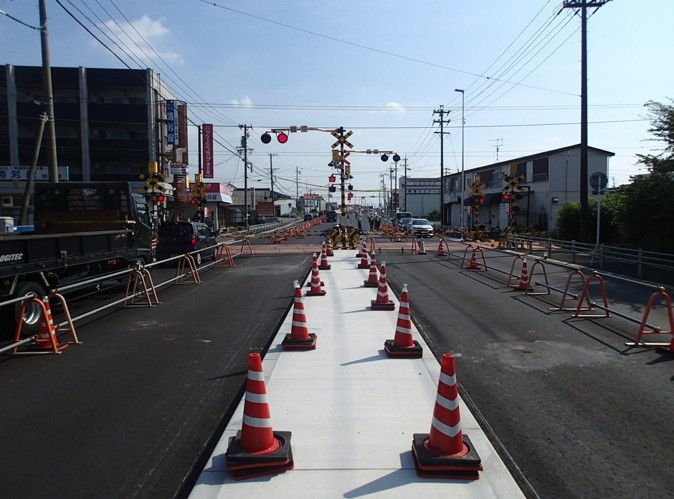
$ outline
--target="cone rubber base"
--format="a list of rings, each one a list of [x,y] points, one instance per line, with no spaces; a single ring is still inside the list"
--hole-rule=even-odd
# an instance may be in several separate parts
[[[232,474],[235,480],[240,480],[270,474],[280,473],[294,468],[294,463],[290,441],[291,437],[291,432],[279,431],[273,431],[274,437],[280,444],[280,448],[275,452],[264,454],[253,454],[245,452],[240,448],[241,432],[239,429],[235,437],[230,437],[228,449],[225,454],[227,462],[227,468]]]
[[[331,269],[331,265],[327,264],[329,265],[319,265],[318,269],[319,268],[321,270],[329,270]]]
[[[464,455],[460,456],[449,456],[437,455],[429,451],[424,444],[429,439],[429,434],[420,434],[414,433],[413,438],[412,447],[413,455],[418,476],[426,478],[444,478],[468,480],[474,480],[479,479],[479,475],[478,471],[483,469],[480,458],[467,435],[463,434],[463,442],[469,451]]]
[[[386,303],[377,303],[376,300],[372,300],[371,303],[371,309],[374,310],[395,310],[395,303],[390,301]]]
[[[317,339],[315,334],[311,333],[309,334],[309,338],[305,340],[293,340],[290,333],[287,334],[282,342],[283,350],[312,350],[316,348]]]
[[[391,339],[392,340],[386,340],[384,344],[385,350],[389,357],[400,358],[422,358],[423,350],[421,346],[417,341],[413,340],[413,346],[407,347],[399,347],[394,345],[395,340]]]
[[[327,292],[325,290],[317,291],[310,291],[312,290],[305,292],[305,296],[325,296]]]
[[[379,283],[377,279],[377,282],[372,282],[365,280],[364,283],[364,287],[374,288],[379,286]]]

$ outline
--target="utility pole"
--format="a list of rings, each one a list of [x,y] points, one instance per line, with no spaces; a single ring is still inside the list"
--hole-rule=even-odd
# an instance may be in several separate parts
[[[51,182],[58,183],[58,167],[54,110],[54,102],[52,86],[49,45],[48,37],[47,22],[46,4],[45,0],[39,0],[39,9],[41,40],[43,79],[43,85],[46,98],[46,111],[48,119],[48,134],[50,154],[49,177]]]
[[[296,165],[296,203],[300,202],[299,201],[299,175],[301,172],[301,170]]]
[[[499,155],[500,149],[503,144],[503,140],[502,138],[498,138],[496,139],[489,139],[491,140],[489,141],[496,142],[495,146],[496,150],[496,161],[500,160],[499,159]]]
[[[249,150],[247,146],[248,130],[249,126],[244,124],[238,126],[244,131],[241,142],[241,146],[240,150],[243,149],[244,163],[244,222],[247,228],[249,225],[248,200],[248,164],[247,155]],[[252,171],[252,164],[251,169]]]
[[[444,109],[443,105],[440,105],[440,109],[432,111],[434,115],[439,114],[441,119],[437,120],[434,120],[433,123],[440,123],[440,148],[441,146],[440,171],[440,219],[441,225],[445,225],[444,207],[443,205],[444,199],[444,133],[443,128],[445,123],[450,123],[449,119],[444,120],[444,116],[449,114],[450,111]]]
[[[580,9],[581,15],[581,128],[580,151],[580,187],[579,191],[580,199],[580,207],[579,238],[580,242],[588,242],[588,230],[587,225],[589,212],[588,205],[588,123],[587,66],[587,7],[598,9],[610,0],[565,0],[563,4],[563,8]]]
[[[407,169],[407,158],[405,155],[404,162],[404,176],[405,180],[404,187],[404,199],[405,211],[409,211],[407,201],[407,184],[408,180]]]
[[[276,216],[275,204],[274,189],[274,182],[273,171],[272,160],[273,156],[277,156],[279,154],[273,153],[269,153],[270,165],[270,185],[271,189],[270,191],[270,195],[272,202],[273,207],[274,217]]]

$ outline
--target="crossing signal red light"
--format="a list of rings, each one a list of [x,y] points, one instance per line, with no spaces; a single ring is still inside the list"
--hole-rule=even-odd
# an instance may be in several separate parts
[[[164,196],[160,194],[157,198],[157,201],[161,203],[162,202],[164,201]]]
[[[334,183],[336,180],[335,176],[333,175],[332,174],[329,178],[329,182]]]
[[[479,197],[478,199],[478,203],[480,204],[484,204],[485,200],[484,201],[484,197]]]
[[[277,139],[279,143],[284,144],[288,141],[288,136],[286,133],[282,132],[281,132],[277,134]]]
[[[502,196],[502,200],[506,202],[510,201],[510,195],[508,193],[504,193]]]

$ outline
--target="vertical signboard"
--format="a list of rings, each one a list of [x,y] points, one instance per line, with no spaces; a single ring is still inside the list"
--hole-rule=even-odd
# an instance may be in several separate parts
[[[177,114],[176,110],[175,101],[171,100],[167,100],[166,103],[167,129],[167,144],[176,145],[177,141]]]
[[[203,145],[202,143],[203,159],[203,178],[213,179],[213,124],[202,124],[202,137]]]

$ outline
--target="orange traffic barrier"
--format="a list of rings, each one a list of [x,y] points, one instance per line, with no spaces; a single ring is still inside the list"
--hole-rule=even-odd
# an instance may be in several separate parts
[[[668,347],[665,351],[674,353],[674,316],[672,310],[672,305],[670,296],[666,293],[665,289],[661,287],[655,292],[650,297],[637,333],[636,340],[632,343],[625,343],[629,346],[645,346]],[[669,321],[669,331],[664,331],[658,327],[654,327],[650,330],[645,330],[648,317],[655,301],[659,297],[664,299]],[[643,335],[655,335],[660,335],[667,334],[672,335],[671,343],[642,343],[641,339]]]
[[[473,446],[468,436],[463,434],[461,426],[455,362],[452,354],[443,354],[437,394],[430,433],[426,434],[413,434],[412,450],[418,476],[429,478],[448,478],[468,480],[480,479],[478,471],[483,469],[479,455]]]
[[[318,264],[318,255],[314,253],[313,257],[312,268],[312,273],[310,285],[310,290],[305,294],[308,296],[322,296],[326,295],[326,291],[322,289],[322,283],[320,279],[320,276]]]
[[[195,283],[200,283],[202,282],[199,275],[194,257],[191,254],[187,253],[179,260],[177,267],[176,276],[176,284],[181,284],[184,277],[191,275]],[[189,265],[189,272],[185,272],[185,264]]]
[[[512,278],[513,278],[514,274],[515,266],[517,261],[524,261],[523,257],[519,255],[516,255],[513,260],[511,267],[511,270],[509,274],[508,280],[506,284],[506,287],[510,287]]]
[[[284,350],[306,350],[315,349],[317,340],[315,334],[309,332],[308,326],[306,320],[304,305],[301,289],[298,281],[294,281],[294,285],[295,289],[291,332],[285,335],[282,345]]]
[[[581,270],[577,266],[568,276],[564,291],[563,291],[560,305],[556,308],[551,308],[548,310],[559,311],[563,311],[582,310],[584,311],[593,310],[591,302],[589,300],[589,296],[585,295],[586,303],[587,303],[584,307],[581,303],[580,305],[572,308],[564,308],[565,301],[567,296],[570,296],[574,299],[578,299],[579,296],[568,292],[572,278],[575,276],[579,276],[581,280],[581,285],[584,285],[585,280],[585,276]]]
[[[595,273],[585,280],[575,313],[573,317],[595,318],[610,317],[608,309],[608,303],[604,281],[602,277],[596,273]],[[604,314],[581,314],[583,299],[589,301],[589,286],[592,280],[597,280],[600,287],[600,291],[604,307]]]
[[[271,418],[260,354],[252,352],[249,356],[242,428],[230,441],[225,455],[228,469],[232,474],[235,480],[240,480],[270,474],[280,473],[294,468],[294,464],[291,447],[291,432],[274,431],[271,424]]]
[[[368,279],[364,281],[364,287],[378,287],[379,283],[379,279],[378,274],[376,258],[375,254],[373,253],[370,259],[370,268],[369,272]]]
[[[244,238],[242,242],[241,250],[240,255],[243,255],[242,256],[246,254],[245,250],[246,248],[248,249],[248,253],[252,256],[254,255],[254,252],[252,247],[248,238]]]
[[[321,270],[330,270],[331,266],[328,261],[327,256],[326,248],[326,244],[324,241],[322,245],[321,258],[321,262],[319,266],[320,271]]]
[[[150,273],[148,269],[141,266],[139,266],[130,274],[127,280],[125,295],[124,307],[132,305],[138,295],[137,291],[139,283],[141,287],[140,293],[144,294],[149,307],[153,307],[160,303],[158,299],[157,292]]]
[[[479,263],[477,260],[476,251],[474,248],[473,250],[469,264],[468,268],[472,270],[479,270],[480,268]]]
[[[386,263],[382,261],[381,267],[376,300],[371,300],[371,310],[395,310],[395,303],[389,300],[387,279],[386,272]]]
[[[48,295],[41,299],[34,295],[22,301],[20,311],[20,317],[24,316],[26,309],[26,302],[30,301],[40,308],[40,320],[39,331],[35,338],[35,342],[27,347],[14,347],[12,351],[12,355],[33,354],[49,354],[47,353],[59,354],[72,343],[77,344],[81,343],[78,338],[64,297],[57,293],[51,294],[59,299],[63,307],[69,327],[69,331],[73,337],[73,341],[68,343],[60,343],[57,335],[59,328],[54,323],[49,299]],[[17,344],[20,340],[23,324],[23,320],[18,322],[15,332],[14,340]]]
[[[417,254],[418,250],[419,250],[419,246],[417,241],[416,238],[412,237],[411,242],[410,254]]]
[[[386,340],[384,344],[386,353],[389,357],[408,358],[421,358],[423,352],[420,344],[416,341],[412,339],[412,327],[407,284],[404,284],[401,295],[399,312],[396,326],[395,335],[393,340]]]
[[[227,262],[230,268],[235,266],[231,249],[228,244],[222,244],[218,246],[215,259],[216,261],[214,267],[220,267],[224,265],[223,262]]]
[[[534,295],[547,295],[551,294],[546,268],[541,260],[535,260],[535,261],[531,268],[531,272],[529,278],[529,282],[530,286],[528,290],[525,291],[525,294]],[[541,267],[543,274],[545,278],[545,291],[537,292],[533,292],[533,284],[541,284],[537,282],[539,281],[534,282],[533,280],[534,272],[537,266]]]

